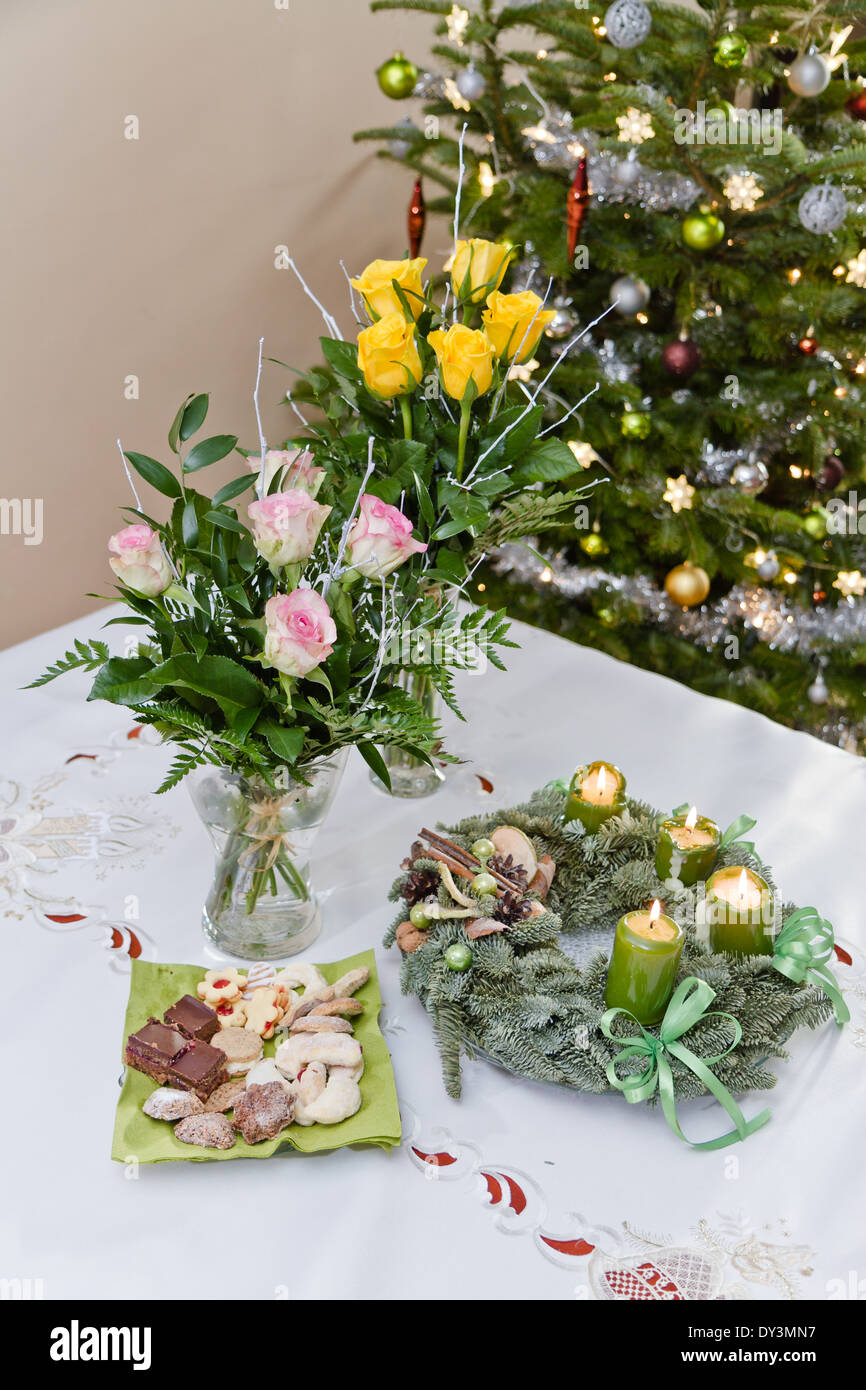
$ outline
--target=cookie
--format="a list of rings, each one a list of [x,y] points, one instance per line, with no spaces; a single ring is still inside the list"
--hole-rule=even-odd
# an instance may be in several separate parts
[[[273,988],[259,988],[246,994],[244,1000],[244,1007],[246,1015],[245,1028],[269,1040],[273,1035],[275,1026],[283,1016],[283,1011],[277,1001],[277,990]]]
[[[242,1084],[248,1089],[254,1086],[261,1086],[271,1082],[278,1082],[291,1092],[293,1086],[278,1069],[272,1057],[265,1057],[253,1064],[250,1070],[242,1080]]]
[[[229,1149],[235,1145],[235,1135],[233,1127],[224,1114],[214,1113],[203,1113],[180,1120],[174,1127],[174,1134],[183,1143],[220,1149]]]
[[[362,1063],[361,1046],[355,1038],[345,1033],[328,1030],[323,1032],[301,1032],[293,1034],[277,1048],[275,1059],[277,1067],[291,1079],[296,1078],[306,1065],[313,1061],[320,1061],[329,1067],[336,1066],[354,1068]]]
[[[225,1112],[232,1108],[238,1096],[245,1090],[246,1082],[245,1077],[239,1077],[222,1084],[209,1096],[204,1106],[205,1112]]]
[[[321,1015],[314,1012],[298,1018],[289,1025],[288,1033],[331,1031],[349,1033],[353,1032],[353,1026],[348,1019],[334,1015]]]
[[[226,1070],[230,1076],[244,1074],[261,1057],[263,1049],[262,1039],[250,1029],[231,1026],[221,1030],[218,1036],[220,1049],[226,1055]]]
[[[246,1010],[242,1000],[236,1001],[224,1001],[216,1006],[216,1011],[219,1029],[231,1027],[243,1028],[246,1021]]]
[[[218,970],[207,971],[204,978],[197,986],[197,995],[213,1008],[220,1003],[235,1000],[239,998],[246,983],[246,977],[234,967],[228,967]]]
[[[153,1091],[142,1105],[143,1112],[151,1118],[166,1121],[175,1121],[202,1113],[204,1109],[203,1104],[193,1092],[163,1087]]]
[[[335,998],[331,1000],[314,1005],[311,1013],[315,1016],[337,1016],[350,1017],[360,1015],[363,1011],[363,1004],[359,1001],[349,997]]]
[[[335,997],[346,997],[354,994],[367,983],[370,977],[370,969],[365,966],[352,969],[334,983],[333,988]]]
[[[277,969],[272,962],[255,962],[250,966],[245,987],[246,991],[251,991],[260,988],[276,988]]]
[[[274,1137],[291,1123],[294,1111],[294,1098],[280,1082],[269,1082],[264,1085],[248,1087],[236,1103],[234,1109],[234,1125],[248,1144],[254,1144]]]

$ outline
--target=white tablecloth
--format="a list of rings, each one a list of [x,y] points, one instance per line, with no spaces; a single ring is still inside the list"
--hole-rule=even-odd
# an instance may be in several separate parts
[[[340,797],[316,844],[315,881],[327,896],[324,931],[308,957],[326,962],[374,945],[383,990],[383,1029],[391,1050],[404,1119],[405,1143],[394,1151],[344,1150],[323,1157],[125,1167],[109,1160],[131,949],[150,959],[214,963],[199,927],[200,906],[212,869],[210,846],[184,789],[153,797],[168,755],[118,707],[84,701],[88,678],[70,675],[35,693],[18,690],[78,636],[99,635],[99,617],[70,625],[1,654],[5,780],[0,811],[0,896],[5,917],[5,1141],[3,1145],[3,1277],[38,1280],[45,1297],[181,1298],[210,1292],[211,1276],[225,1298],[451,1297],[585,1299],[656,1294],[673,1286],[692,1298],[856,1298],[865,1260],[862,1219],[866,1000],[862,873],[866,762],[738,708],[521,625],[509,670],[463,681],[467,725],[456,725],[451,745],[469,760],[432,801],[392,801],[373,790],[361,759],[352,756]],[[525,1082],[480,1061],[465,1064],[462,1101],[445,1096],[431,1026],[418,1001],[399,994],[398,952],[379,945],[392,911],[385,894],[418,827],[488,806],[506,807],[581,760],[610,758],[627,773],[630,792],[663,807],[691,801],[724,825],[743,811],[758,817],[757,842],[787,898],[821,907],[853,962],[836,968],[853,1016],[848,1028],[795,1036],[770,1099],[772,1122],[743,1144],[715,1153],[697,1153],[672,1135],[660,1111]],[[686,1132],[709,1136],[722,1128],[719,1108],[703,1100],[682,1108]],[[757,1094],[742,1102],[749,1116],[767,1102]]]

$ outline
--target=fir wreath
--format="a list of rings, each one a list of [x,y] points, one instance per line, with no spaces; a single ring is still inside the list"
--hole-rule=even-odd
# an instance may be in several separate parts
[[[562,949],[559,936],[579,933],[589,926],[609,928],[611,940],[619,917],[657,897],[664,899],[665,911],[684,928],[685,944],[676,982],[695,976],[716,991],[712,1009],[732,1015],[743,1029],[740,1043],[713,1066],[713,1073],[731,1094],[771,1089],[778,1078],[764,1063],[787,1055],[783,1045],[797,1027],[817,1028],[833,1014],[832,1000],[815,984],[790,980],[773,967],[772,957],[712,954],[697,937],[695,926],[696,889],[681,887],[674,892],[657,878],[654,861],[659,824],[666,814],[629,798],[622,816],[609,819],[596,834],[586,834],[578,821],[564,823],[565,794],[555,784],[534,793],[527,803],[490,815],[470,817],[444,831],[463,850],[501,824],[516,826],[530,838],[539,856],[550,854],[557,867],[543,915],[512,920],[506,930],[472,941],[472,967],[461,974],[448,966],[444,953],[451,944],[467,941],[463,922],[444,920],[431,924],[418,948],[402,957],[401,982],[404,994],[417,994],[433,1020],[448,1095],[460,1097],[460,1054],[483,1054],[519,1075],[595,1094],[613,1090],[606,1070],[621,1048],[601,1030],[608,957],[600,950],[581,968]],[[390,947],[407,915],[406,900],[415,898],[410,877],[437,884],[440,866],[415,845],[410,867],[394,884],[389,897],[404,904],[383,942]],[[682,1036],[687,1047],[697,1058],[712,1058],[731,1046],[731,1024],[708,1016]],[[676,1100],[707,1094],[707,1088],[689,1067],[669,1056]],[[774,889],[772,876],[754,855],[735,842],[720,852],[718,866],[740,864],[757,869]],[[437,893],[442,907],[455,907],[447,888],[439,882]],[[613,1030],[624,1040],[631,1030],[620,1016]],[[625,1068],[638,1071],[641,1063],[633,1061]],[[794,910],[785,904],[782,921]],[[494,904],[480,899],[481,911]]]

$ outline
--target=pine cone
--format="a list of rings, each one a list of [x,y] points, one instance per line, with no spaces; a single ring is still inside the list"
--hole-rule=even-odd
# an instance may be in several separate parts
[[[491,915],[496,920],[503,922],[507,925],[513,925],[530,915],[531,909],[529,901],[523,898],[519,894],[506,891],[498,901]]]
[[[439,883],[439,876],[437,872],[429,869],[410,870],[400,887],[400,893],[410,907],[432,896],[436,896]]]
[[[506,856],[492,856],[488,862],[488,868],[505,878],[521,891],[525,892],[528,887],[528,877],[526,869],[515,862],[510,854]]]

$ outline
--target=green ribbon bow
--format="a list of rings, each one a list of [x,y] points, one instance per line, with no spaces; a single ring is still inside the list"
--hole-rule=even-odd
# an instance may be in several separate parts
[[[740,842],[740,846],[752,855],[761,866],[762,861],[755,848],[754,842],[750,840],[741,840],[742,836],[753,828],[757,823],[756,819],[744,814],[736,818],[720,836],[719,851],[724,850],[735,842]]]
[[[742,1027],[732,1015],[719,1011],[708,1012],[707,1007],[716,996],[711,986],[695,977],[690,977],[681,982],[671,998],[657,1036],[646,1031],[630,1011],[622,1008],[608,1009],[601,1019],[602,1033],[622,1049],[606,1068],[608,1080],[631,1104],[650,1099],[657,1089],[668,1125],[677,1136],[699,1150],[716,1150],[744,1139],[761,1127],[771,1118],[767,1108],[748,1121],[728,1090],[710,1069],[736,1047],[742,1038]],[[668,1057],[674,1057],[687,1066],[716,1098],[734,1122],[735,1129],[712,1140],[696,1143],[687,1138],[680,1127],[676,1113],[674,1081]],[[700,1059],[680,1041],[682,1036],[699,1022],[710,1017],[726,1018],[733,1024],[735,1039],[724,1051],[715,1056]],[[613,1035],[610,1026],[617,1014],[624,1014],[637,1024],[641,1034],[624,1037]],[[643,1070],[620,1077],[617,1072],[617,1063],[640,1057],[648,1063]]]
[[[833,955],[834,933],[831,923],[821,917],[816,908],[807,906],[796,910],[786,921],[774,943],[773,967],[795,983],[802,983],[807,980],[822,989],[832,1003],[836,1022],[839,1026],[850,1020],[850,1013],[835,979],[826,963]]]
[[[566,796],[570,789],[570,783],[566,780],[562,778],[558,778],[550,781],[545,785],[545,789],[551,788],[559,791]]]

